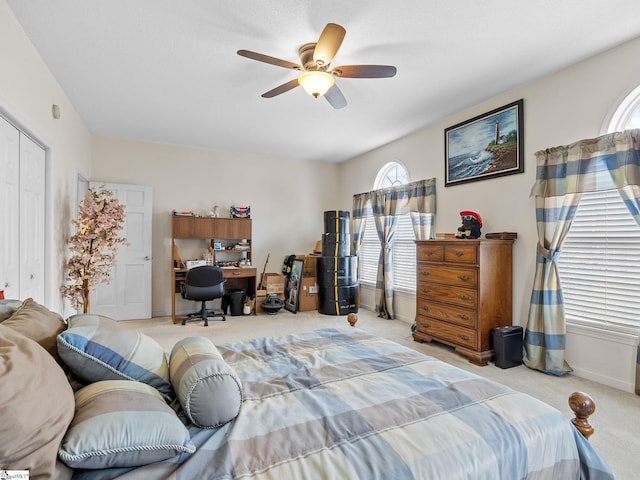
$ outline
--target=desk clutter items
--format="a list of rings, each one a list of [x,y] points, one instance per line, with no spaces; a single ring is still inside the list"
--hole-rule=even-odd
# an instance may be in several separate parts
[[[192,211],[179,211],[173,210],[172,215],[175,216],[179,216],[192,217],[194,216],[194,212]]]
[[[250,206],[231,206],[230,211],[231,217],[234,218],[250,218]]]
[[[329,315],[345,315],[358,312],[358,292],[357,257],[350,255],[350,240],[349,225],[350,215],[348,211],[324,211],[324,233],[322,237],[322,255],[317,258],[316,263],[318,290],[318,313]]]

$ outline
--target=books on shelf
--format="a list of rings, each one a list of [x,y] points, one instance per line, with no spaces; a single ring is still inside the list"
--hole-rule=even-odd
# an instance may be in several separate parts
[[[185,216],[189,217],[190,216],[194,216],[194,213],[191,211],[178,211],[174,210],[172,214],[174,215],[172,216]]]

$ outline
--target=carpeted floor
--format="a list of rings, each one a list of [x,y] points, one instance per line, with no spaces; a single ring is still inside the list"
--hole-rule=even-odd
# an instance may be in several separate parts
[[[640,397],[629,393],[570,375],[559,377],[546,375],[523,366],[501,369],[492,364],[484,367],[475,366],[445,346],[438,344],[423,344],[413,341],[410,331],[410,325],[401,321],[380,319],[372,312],[360,309],[356,327],[384,337],[419,351],[501,383],[540,399],[562,411],[569,419],[572,415],[567,400],[571,392],[582,391],[592,395],[596,404],[596,411],[590,420],[596,431],[589,441],[610,465],[619,480],[640,478]],[[150,319],[121,322],[127,326],[138,330],[150,336],[160,343],[169,352],[177,340],[189,336],[206,336],[215,344],[224,344],[264,336],[278,336],[326,327],[349,326],[345,316],[333,316],[321,315],[316,312],[301,312],[294,314],[282,309],[277,315],[228,316],[225,322],[210,319],[208,328],[200,321],[193,321],[184,326],[172,323],[170,316]]]

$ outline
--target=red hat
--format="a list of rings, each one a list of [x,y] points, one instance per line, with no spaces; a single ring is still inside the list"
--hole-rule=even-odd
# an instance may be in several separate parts
[[[471,216],[475,218],[478,222],[480,227],[482,227],[482,221],[481,217],[478,213],[471,211],[461,211],[460,214],[461,217],[466,216]]]

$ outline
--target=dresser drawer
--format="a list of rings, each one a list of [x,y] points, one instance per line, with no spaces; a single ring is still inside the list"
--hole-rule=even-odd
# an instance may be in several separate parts
[[[418,264],[417,271],[417,281],[419,286],[425,281],[441,283],[457,286],[463,286],[471,288],[476,288],[478,274],[476,268],[455,267],[443,266],[442,264],[438,265]]]
[[[417,331],[430,336],[437,340],[439,339],[445,342],[463,346],[476,350],[476,331],[468,328],[464,328],[444,322],[429,318],[423,317],[419,315],[417,318]]]
[[[428,261],[441,262],[444,257],[444,249],[443,245],[439,244],[431,244],[428,243],[424,244],[419,244],[417,248],[417,261]]]
[[[416,313],[419,315],[426,315],[434,318],[470,328],[476,328],[477,324],[477,314],[475,310],[466,309],[442,304],[421,298],[418,298]]]
[[[463,245],[460,244],[456,245],[446,245],[444,248],[444,262],[452,263],[477,264],[477,249],[475,245]],[[464,243],[464,239],[459,242]]]
[[[428,282],[421,282],[417,287],[416,291],[418,296],[427,299],[435,299],[444,302],[458,305],[469,308],[477,308],[477,291],[474,289],[439,284]]]

